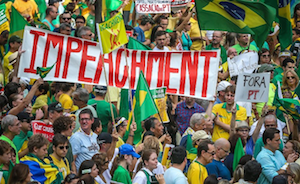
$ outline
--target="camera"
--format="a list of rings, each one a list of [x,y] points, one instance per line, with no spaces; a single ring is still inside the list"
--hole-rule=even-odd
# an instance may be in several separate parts
[[[150,177],[150,183],[153,184],[158,184],[158,182],[155,176],[155,175],[151,176]]]

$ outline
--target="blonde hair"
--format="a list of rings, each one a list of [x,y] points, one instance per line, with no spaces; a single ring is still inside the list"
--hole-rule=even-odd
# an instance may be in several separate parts
[[[144,150],[151,149],[155,150],[157,155],[159,154],[160,150],[160,144],[158,138],[157,138],[153,136],[151,136],[147,137],[144,141]]]
[[[289,70],[291,69],[287,70],[284,74],[282,81],[282,87],[283,91],[285,89],[290,89],[287,83],[287,78],[286,78],[288,73],[293,73],[291,74],[295,77],[296,81],[296,86],[297,86],[299,82],[299,78],[297,74],[294,70]]]
[[[289,163],[289,166],[288,166],[293,175],[294,180],[296,183],[300,183],[300,165],[299,165],[296,163]]]

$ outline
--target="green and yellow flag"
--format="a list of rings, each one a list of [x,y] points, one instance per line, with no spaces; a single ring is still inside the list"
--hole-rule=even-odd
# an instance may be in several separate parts
[[[103,54],[109,53],[123,45],[127,43],[128,43],[125,26],[122,15],[120,12],[110,19],[102,23],[98,24],[97,25],[99,42],[100,44],[100,49]]]
[[[11,14],[10,31],[10,37],[14,35],[18,35],[21,38],[23,38],[24,29],[26,25],[31,25],[23,18],[25,17],[21,16],[19,12],[12,6],[11,7]]]
[[[144,77],[142,70],[140,73],[136,91],[133,100],[134,117],[137,125],[137,130],[135,131],[134,140],[134,144],[136,144],[140,141],[142,133],[143,133],[143,129],[141,125],[141,122],[152,115],[153,115],[159,112],[158,111],[155,103],[152,96],[145,78]],[[133,122],[132,121],[132,113],[131,111],[129,115],[128,122]],[[131,123],[128,123],[127,128],[128,131]]]
[[[38,73],[41,78],[45,78],[47,75],[55,65],[56,64],[55,62],[52,66],[48,67],[37,67],[36,73],[37,75]]]
[[[234,0],[230,1],[226,0],[195,0],[198,20],[200,29],[205,30],[217,30],[233,32],[240,33],[251,34],[257,44],[257,46],[261,48],[272,26],[272,22],[274,21],[276,13],[275,9],[263,3],[251,1],[241,0]]]

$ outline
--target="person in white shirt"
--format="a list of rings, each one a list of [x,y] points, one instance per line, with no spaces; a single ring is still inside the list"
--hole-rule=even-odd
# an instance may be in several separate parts
[[[186,165],[187,161],[186,155],[187,157],[186,149],[182,146],[178,146],[172,149],[171,157],[171,161],[172,165],[169,169],[167,169],[164,175],[164,177],[166,184],[188,184],[187,179],[183,173],[183,171]]]
[[[155,34],[155,40],[157,44],[154,48],[153,51],[170,51],[168,47],[164,46],[166,41],[166,32],[164,31],[157,31]]]

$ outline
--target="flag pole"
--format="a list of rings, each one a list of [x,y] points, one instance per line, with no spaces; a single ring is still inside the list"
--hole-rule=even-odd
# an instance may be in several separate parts
[[[112,117],[112,126],[113,124],[115,131],[116,129],[114,114],[112,106],[112,103],[110,97],[109,90],[108,85],[109,87],[108,82],[106,70],[104,64],[104,54],[101,53],[102,66],[104,71],[105,79],[107,87],[108,100],[110,105],[110,109]]]
[[[289,120],[285,115],[284,117],[285,119],[288,132],[289,135],[291,133],[289,125]]]

